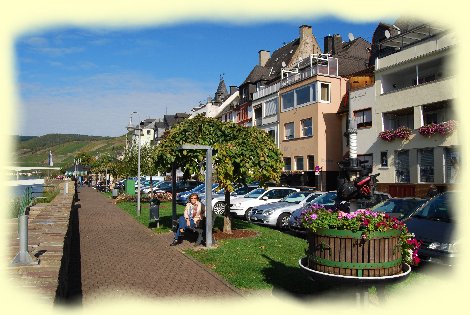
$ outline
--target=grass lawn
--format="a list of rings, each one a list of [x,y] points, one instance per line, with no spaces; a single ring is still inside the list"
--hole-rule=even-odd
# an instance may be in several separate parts
[[[303,297],[307,298],[317,296],[321,293],[330,293],[333,289],[318,285],[307,278],[298,266],[298,260],[306,255],[307,243],[305,239],[270,228],[259,226],[235,218],[232,229],[249,229],[257,232],[258,236],[239,239],[228,239],[217,241],[215,248],[207,250],[198,250],[188,249],[186,253],[220,275],[228,282],[239,289],[254,290],[274,290],[289,294],[296,297]],[[160,206],[160,228],[149,226],[149,203],[142,203],[141,216],[136,218],[136,202],[122,202],[117,205],[137,220],[157,233],[169,232],[171,228],[171,202],[163,202]],[[418,271],[412,271],[408,278],[399,283],[385,287],[385,297],[396,294],[402,289],[406,289],[418,282],[432,280],[431,275]],[[223,217],[217,217],[215,223],[215,229],[222,229],[223,223]],[[178,216],[182,215],[184,207],[177,204],[177,212]],[[376,288],[371,288],[368,293],[375,296]]]

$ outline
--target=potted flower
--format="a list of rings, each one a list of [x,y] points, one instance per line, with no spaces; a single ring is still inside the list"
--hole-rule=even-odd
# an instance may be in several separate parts
[[[438,133],[442,135],[446,135],[451,133],[455,131],[456,127],[457,124],[455,120],[451,120],[437,124],[435,123],[428,124],[418,128],[418,131],[421,135],[429,137],[434,134]]]
[[[394,139],[394,131],[392,130],[387,130],[379,133],[379,137],[383,140],[390,142]]]
[[[396,138],[400,138],[403,139],[408,140],[410,135],[411,135],[412,131],[410,128],[403,126],[400,127],[394,131],[394,135]]]
[[[369,277],[388,276],[402,273],[402,263],[416,265],[420,262],[417,253],[420,244],[408,230],[405,224],[387,214],[365,210],[358,210],[352,213],[329,210],[315,205],[303,211],[299,220],[308,232],[307,240],[309,244],[307,255],[309,268],[323,272],[348,276]]]

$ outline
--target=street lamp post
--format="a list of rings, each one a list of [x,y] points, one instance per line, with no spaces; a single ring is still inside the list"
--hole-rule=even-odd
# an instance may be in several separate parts
[[[137,179],[138,183],[137,190],[137,207],[136,211],[138,217],[141,213],[140,200],[141,191],[140,182],[140,173],[141,145],[141,135],[142,129],[140,126],[142,123],[138,126],[137,127],[132,125],[132,113],[128,127],[127,125],[127,130],[130,131],[138,132],[138,155],[137,168],[138,166],[137,175]],[[135,113],[137,112],[132,112]]]

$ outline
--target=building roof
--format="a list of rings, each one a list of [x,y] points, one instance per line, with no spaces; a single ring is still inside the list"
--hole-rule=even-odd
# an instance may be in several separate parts
[[[261,80],[268,80],[269,74],[268,69],[262,66],[258,65],[256,65],[252,70],[245,80],[242,84],[242,85],[249,82],[250,83],[255,83]]]
[[[348,42],[343,42],[342,45],[333,56],[338,59],[338,75],[344,77],[363,70],[369,68],[369,63],[371,48],[371,44],[365,40],[360,37]]]

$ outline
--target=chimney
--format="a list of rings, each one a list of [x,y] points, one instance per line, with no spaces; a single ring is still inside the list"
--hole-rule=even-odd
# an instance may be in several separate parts
[[[229,86],[230,91],[230,95],[232,95],[236,92],[238,91],[238,87],[236,86]]]
[[[308,25],[303,25],[299,27],[300,42],[302,42],[313,36],[312,29],[312,27]]]
[[[334,34],[333,41],[333,49],[334,53],[338,52],[342,47],[342,40],[341,35],[337,34]]]
[[[270,51],[264,50],[260,50],[259,53],[259,65],[261,66],[265,66],[270,57]]]
[[[324,37],[324,53],[327,54],[333,54],[333,37],[330,35]]]
[[[334,36],[329,35],[324,37],[324,53],[327,54],[335,54],[339,51],[342,46],[342,40],[341,35],[337,34],[332,35]]]

